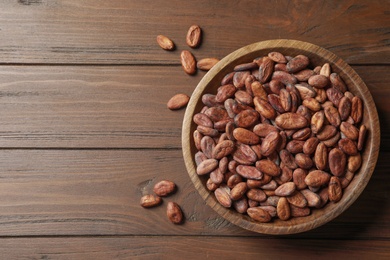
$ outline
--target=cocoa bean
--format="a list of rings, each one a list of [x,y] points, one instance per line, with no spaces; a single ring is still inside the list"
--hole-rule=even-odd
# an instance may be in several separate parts
[[[276,125],[280,128],[289,130],[290,129],[299,129],[308,126],[308,122],[306,118],[301,115],[294,113],[287,112],[276,117],[275,122]]]
[[[168,202],[167,207],[167,216],[170,221],[175,224],[180,224],[183,222],[184,218],[183,213],[180,207],[177,203],[173,202]]]
[[[182,67],[186,74],[193,75],[196,73],[196,62],[195,58],[191,52],[186,50],[182,50],[180,58]]]
[[[175,46],[172,40],[167,37],[163,35],[158,35],[156,39],[158,44],[161,48],[165,50],[169,50],[169,51],[174,49],[175,47]]]
[[[155,184],[153,190],[156,195],[160,197],[164,197],[169,195],[176,191],[176,185],[174,182],[167,180],[163,180]]]
[[[204,71],[208,71],[209,70],[216,65],[219,61],[219,59],[215,58],[203,58],[197,62],[197,68]]]
[[[189,47],[194,48],[198,47],[200,44],[201,40],[202,32],[201,28],[197,25],[192,25],[189,29],[186,36],[186,42]]]
[[[177,94],[170,98],[170,99],[167,104],[168,109],[173,110],[177,110],[182,108],[186,106],[188,103],[190,99],[190,98],[188,95],[179,93],[181,94]]]
[[[328,157],[329,163],[329,167],[332,174],[336,176],[342,176],[344,173],[346,165],[346,157],[345,153],[341,150],[337,148],[333,148],[329,153],[329,159]]]
[[[148,194],[143,196],[142,196],[140,200],[140,205],[145,208],[149,208],[154,207],[160,205],[162,201],[161,197],[152,194]]]

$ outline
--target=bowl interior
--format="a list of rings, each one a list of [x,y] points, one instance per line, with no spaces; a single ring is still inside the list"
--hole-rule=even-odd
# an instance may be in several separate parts
[[[309,43],[292,40],[270,40],[256,43],[246,46],[228,55],[210,70],[202,79],[194,91],[185,113],[182,130],[182,142],[183,154],[187,170],[192,181],[205,202],[224,218],[241,227],[256,232],[266,234],[290,234],[302,232],[315,228],[332,220],[348,208],[359,196],[367,184],[373,172],[378,157],[380,134],[379,122],[376,108],[369,90],[362,80],[352,68],[336,55],[320,47]],[[254,58],[267,55],[270,51],[277,51],[290,56],[301,54],[306,55],[309,59],[313,68],[318,65],[322,65],[327,62],[331,65],[332,72],[337,72],[343,79],[352,93],[358,96],[363,100],[364,112],[362,123],[367,127],[368,132],[364,150],[362,154],[362,166],[344,192],[342,199],[337,203],[328,203],[324,208],[313,210],[308,217],[293,218],[287,221],[276,219],[269,223],[260,223],[253,220],[248,216],[238,213],[234,210],[222,207],[211,192],[206,187],[207,177],[197,175],[194,156],[197,151],[194,143],[193,136],[196,126],[192,121],[193,115],[199,112],[204,105],[201,100],[202,95],[208,93],[215,94],[223,77],[232,70],[236,65],[252,61]]]

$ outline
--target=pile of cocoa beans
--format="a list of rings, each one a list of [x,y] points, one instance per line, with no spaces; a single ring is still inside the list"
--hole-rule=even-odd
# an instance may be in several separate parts
[[[339,74],[332,71],[329,63],[314,67],[306,55],[286,56],[279,52],[271,52],[266,56],[257,58],[250,62],[235,66],[233,71],[224,77],[216,92],[202,95],[203,109],[192,117],[197,126],[193,134],[194,142],[198,151],[195,155],[196,171],[201,178],[207,178],[207,188],[213,193],[220,204],[227,208],[234,208],[237,212],[248,215],[253,219],[260,222],[269,222],[276,218],[283,220],[310,215],[313,210],[324,207],[328,203],[336,203],[342,199],[343,191],[349,184],[360,167],[362,162],[361,153],[367,131],[366,127],[361,123],[363,115],[363,104],[361,98],[349,92],[347,86]]]

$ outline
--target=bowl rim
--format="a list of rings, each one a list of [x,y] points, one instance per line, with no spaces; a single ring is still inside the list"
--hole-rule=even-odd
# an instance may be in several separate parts
[[[279,39],[256,42],[238,49],[227,55],[202,77],[192,94],[186,109],[182,126],[182,152],[188,174],[196,189],[206,203],[210,207],[225,219],[234,224],[248,230],[255,232],[264,234],[281,235],[299,233],[313,229],[325,224],[337,217],[353,204],[363,191],[370,179],[375,168],[379,153],[380,143],[380,131],[378,113],[372,97],[366,85],[357,73],[343,60],[331,52],[317,45],[306,42],[288,39]],[[209,85],[212,79],[229,66],[243,57],[249,56],[259,52],[274,49],[297,49],[321,58],[327,60],[331,65],[332,69],[336,68],[345,74],[356,87],[360,97],[364,100],[364,110],[370,115],[368,120],[370,133],[366,139],[370,139],[370,146],[367,145],[364,152],[368,154],[367,163],[365,163],[365,167],[359,182],[355,185],[355,189],[346,196],[343,197],[339,204],[322,214],[320,218],[314,218],[307,222],[299,223],[291,221],[292,225],[275,225],[275,222],[265,223],[255,222],[247,219],[239,213],[231,209],[225,208],[217,203],[211,192],[202,184],[199,177],[196,173],[195,163],[191,151],[192,130],[191,132],[192,119],[198,103],[205,90]],[[363,171],[363,165],[362,165],[358,172]],[[237,218],[237,214],[241,217]]]

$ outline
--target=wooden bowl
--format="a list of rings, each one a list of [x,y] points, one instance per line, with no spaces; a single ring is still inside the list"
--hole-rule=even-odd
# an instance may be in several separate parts
[[[318,46],[309,43],[287,39],[263,41],[249,45],[235,51],[224,58],[211,69],[201,80],[192,95],[185,113],[182,130],[182,146],[184,159],[190,178],[201,196],[209,206],[225,219],[236,225],[248,230],[265,234],[291,234],[303,232],[316,228],[334,219],[347,209],[359,196],[366,186],[374,170],[378,157],[380,142],[380,129],[377,111],[371,95],[366,85],[354,70],[345,62],[334,54]],[[275,219],[268,223],[260,223],[253,220],[246,214],[241,214],[232,209],[225,208],[219,204],[213,193],[206,188],[207,177],[197,175],[194,156],[197,151],[194,144],[193,133],[196,127],[192,120],[194,114],[199,113],[203,106],[201,99],[202,95],[206,93],[215,94],[223,76],[232,71],[235,65],[251,62],[254,58],[267,55],[270,51],[277,51],[290,56],[301,54],[308,56],[312,65],[322,65],[327,62],[331,65],[332,72],[337,72],[343,79],[352,93],[358,96],[363,100],[364,108],[364,114],[362,122],[367,128],[368,132],[362,157],[362,166],[344,192],[342,199],[337,203],[329,203],[323,208],[313,210],[310,216],[295,218],[285,221]]]

